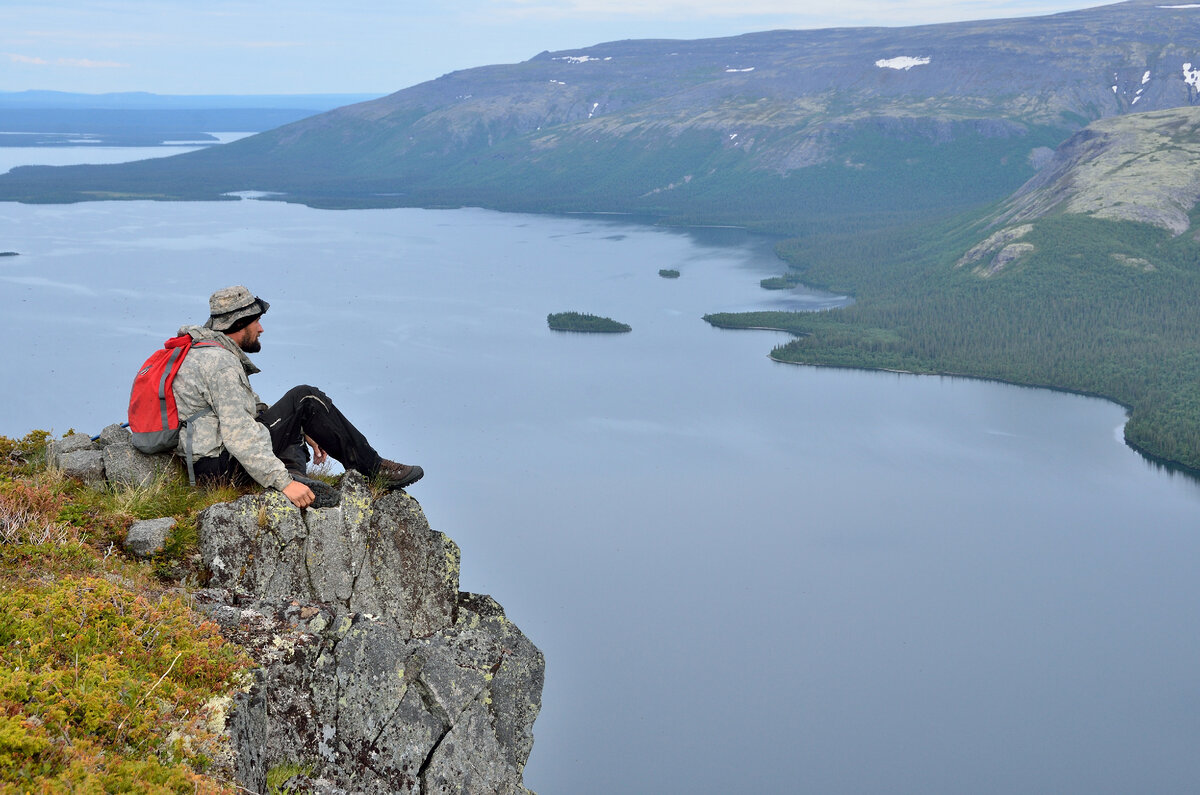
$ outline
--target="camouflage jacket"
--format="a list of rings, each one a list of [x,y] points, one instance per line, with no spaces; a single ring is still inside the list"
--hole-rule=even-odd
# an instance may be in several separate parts
[[[260,401],[250,384],[248,376],[260,371],[226,334],[199,326],[183,326],[178,333],[191,335],[195,341],[214,340],[223,346],[193,348],[186,356],[173,382],[173,391],[180,418],[186,418],[207,408],[213,411],[192,421],[194,458],[215,457],[226,449],[259,484],[281,490],[292,481],[282,461],[274,455],[269,431],[256,418]],[[185,456],[185,434],[181,434],[177,454]]]

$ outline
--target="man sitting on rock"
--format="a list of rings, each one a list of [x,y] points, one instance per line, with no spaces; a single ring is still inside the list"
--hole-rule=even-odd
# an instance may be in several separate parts
[[[197,478],[225,478],[240,486],[254,480],[263,486],[279,490],[299,508],[309,507],[317,498],[313,490],[332,492],[324,483],[306,478],[307,445],[312,447],[314,463],[320,464],[331,456],[345,467],[382,480],[396,489],[414,483],[423,476],[423,469],[383,459],[319,388],[297,385],[270,408],[260,402],[247,377],[260,371],[245,354],[260,351],[261,317],[270,306],[243,286],[231,286],[214,292],[209,300],[211,316],[204,326],[183,326],[178,333],[190,335],[194,341],[217,341],[219,346],[193,347],[185,358],[172,386],[180,418],[211,410],[191,422],[194,465]],[[178,454],[186,454],[182,433]]]

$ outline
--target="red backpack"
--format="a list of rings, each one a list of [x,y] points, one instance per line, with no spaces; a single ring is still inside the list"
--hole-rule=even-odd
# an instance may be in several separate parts
[[[178,444],[181,429],[187,429],[185,443],[190,483],[195,484],[192,451],[192,430],[189,424],[197,418],[211,412],[210,407],[183,419],[179,417],[173,392],[173,381],[188,352],[195,347],[222,347],[217,341],[194,342],[191,336],[186,334],[166,340],[163,347],[148,358],[135,376],[131,393],[128,416],[133,446],[141,452],[150,454],[174,450]]]

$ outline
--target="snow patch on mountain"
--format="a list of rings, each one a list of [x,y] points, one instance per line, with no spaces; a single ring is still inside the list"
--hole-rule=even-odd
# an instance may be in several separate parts
[[[914,67],[919,66],[927,65],[931,63],[931,57],[898,56],[890,59],[880,59],[875,62],[875,67],[907,71]]]
[[[1193,63],[1184,63],[1182,67],[1184,82],[1196,89],[1200,91],[1200,68],[1192,70]]]

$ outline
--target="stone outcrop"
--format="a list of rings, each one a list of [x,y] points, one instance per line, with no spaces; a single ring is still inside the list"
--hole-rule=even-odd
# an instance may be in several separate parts
[[[85,434],[73,433],[60,440],[52,441],[47,445],[47,463],[63,471],[67,476],[77,478],[94,487],[99,487],[107,483],[124,488],[144,486],[159,474],[179,472],[179,466],[171,452],[147,456],[133,447],[130,432],[116,423],[106,427],[95,440]]]
[[[490,597],[458,592],[459,549],[447,536],[431,530],[417,501],[399,490],[374,501],[364,478],[351,471],[343,479],[339,506],[300,512],[278,493],[269,492],[210,507],[197,518],[203,561],[212,573],[211,587],[197,595],[201,607],[260,662],[252,687],[238,697],[229,718],[240,783],[251,791],[265,791],[267,773],[287,765],[303,771],[288,784],[296,791],[335,793],[525,793],[521,772],[532,748],[532,726],[539,710],[544,667],[542,655]]]
[[[247,792],[267,792],[267,774],[279,770],[296,771],[280,790],[345,795],[353,793],[527,793],[521,778],[533,744],[532,726],[540,709],[545,659],[489,596],[459,592],[459,548],[450,538],[431,529],[417,500],[399,490],[376,499],[364,477],[352,471],[343,476],[335,507],[298,510],[280,492],[270,491],[211,506],[196,517],[202,561],[210,576],[207,588],[195,594],[197,607],[220,625],[225,636],[246,648],[259,665],[247,690],[236,695],[226,723],[236,777]],[[48,444],[47,463],[94,486],[139,487],[164,471],[181,478],[181,465],[169,454],[148,457],[132,447],[129,431],[112,424],[96,439],[77,433]],[[175,520],[167,518],[134,523],[126,537],[125,549],[139,558],[160,553]]]
[[[335,605],[341,612],[362,612],[375,615],[412,636],[425,636],[453,625],[458,591],[459,549],[448,537],[431,530],[417,501],[402,491],[393,492],[374,502],[364,479],[354,471],[343,477],[340,506],[301,513],[280,493],[273,491],[214,506],[199,514],[198,523],[203,561],[212,572],[212,585],[265,598],[296,598]]]

